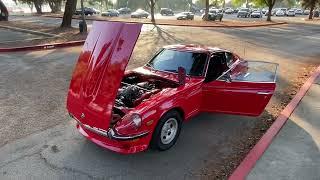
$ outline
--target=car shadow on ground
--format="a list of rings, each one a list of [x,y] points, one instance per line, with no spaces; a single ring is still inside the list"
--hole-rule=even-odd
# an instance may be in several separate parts
[[[239,150],[235,145],[244,138],[249,137],[252,130],[254,129],[259,118],[218,114],[202,113],[183,125],[183,128],[177,143],[173,148],[167,151],[160,152],[156,150],[149,150],[137,154],[127,155],[118,154],[102,148],[87,140],[79,134],[73,124],[68,128],[75,132],[69,138],[61,137],[48,143],[49,147],[41,152],[42,157],[49,164],[54,167],[69,169],[100,178],[105,178],[118,177],[134,179],[149,178],[169,178],[178,179],[188,177],[200,177],[205,175],[200,172],[207,174],[214,174],[213,170],[219,170],[223,164]],[[210,165],[210,171],[205,169]],[[246,127],[245,129],[240,127]]]

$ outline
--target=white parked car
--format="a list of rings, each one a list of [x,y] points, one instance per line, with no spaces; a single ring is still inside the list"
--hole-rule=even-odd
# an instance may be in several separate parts
[[[295,12],[296,15],[302,15],[303,14],[303,10],[301,9],[297,9]]]
[[[288,9],[286,8],[280,8],[280,11],[281,9],[284,13],[284,15],[288,15],[286,13]]]
[[[293,10],[289,10],[286,12],[287,16],[295,16],[295,11]]]
[[[250,16],[252,18],[262,18],[263,15],[261,11],[255,10],[257,11],[252,12]]]
[[[234,10],[230,8],[228,9],[226,9],[225,12],[227,14],[233,14],[234,12]]]
[[[280,10],[276,11],[275,15],[278,16],[284,16],[285,15],[284,11]]]
[[[304,15],[309,15],[310,14],[310,10],[304,10]]]

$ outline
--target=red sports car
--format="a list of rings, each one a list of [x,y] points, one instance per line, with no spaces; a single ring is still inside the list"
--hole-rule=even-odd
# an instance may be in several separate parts
[[[67,99],[67,108],[70,116],[76,120],[78,130],[88,139],[101,146],[120,153],[134,153],[142,151],[150,147],[160,150],[166,150],[173,146],[177,140],[181,129],[181,124],[201,112],[216,112],[232,114],[257,116],[261,114],[274,92],[276,87],[275,83],[277,64],[253,61],[245,61],[235,54],[227,50],[216,48],[193,45],[173,45],[162,47],[146,65],[130,71],[125,71],[127,65],[141,29],[142,24],[130,24],[115,22],[94,22],[93,27],[88,36],[73,73]]]

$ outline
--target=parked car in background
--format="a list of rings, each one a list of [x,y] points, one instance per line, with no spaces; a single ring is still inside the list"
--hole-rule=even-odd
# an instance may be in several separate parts
[[[166,15],[166,16],[170,15],[173,16],[174,15],[174,11],[173,13],[172,9],[166,8],[162,8],[160,9],[160,13],[162,16]]]
[[[236,8],[235,10],[234,8],[234,13],[238,13],[241,8]]]
[[[268,11],[268,8],[264,8],[260,11],[264,14]]]
[[[295,10],[291,9],[289,10],[287,10],[286,15],[289,16],[295,16]]]
[[[194,14],[191,12],[180,12],[182,13],[178,13],[176,16],[177,20],[194,20]]]
[[[238,11],[237,16],[238,17],[242,17],[246,18],[250,17],[250,9],[248,8],[242,8]]]
[[[87,17],[87,15],[93,15],[98,13],[92,8],[86,7],[85,7],[84,8],[84,13]],[[76,9],[74,13],[76,15],[81,15],[82,13],[82,9],[80,8],[78,9]]]
[[[210,9],[208,13],[208,20],[213,21],[217,20],[222,21],[223,15],[223,14],[222,10],[216,9]],[[202,15],[202,19],[204,19],[205,13]]]
[[[310,10],[306,9],[307,10],[304,10],[303,14],[305,15],[309,15],[310,14]]]
[[[231,8],[225,10],[225,14],[233,14],[234,12],[235,11]]]
[[[120,12],[114,9],[110,9],[106,11],[101,13],[101,16],[114,17],[118,17],[120,13],[118,13]]]
[[[252,12],[250,15],[251,18],[262,18],[263,15],[262,12],[257,10],[257,11]]]
[[[284,11],[279,9],[275,14],[277,16],[285,16],[285,15]]]
[[[280,8],[280,11],[281,9],[284,13],[284,15],[288,15],[286,13],[288,9],[289,8]]]
[[[303,10],[301,9],[296,9],[295,12],[296,15],[302,15],[303,14]]]
[[[100,146],[124,154],[136,153],[151,148],[161,151],[167,150],[174,146],[179,136],[183,124],[200,113],[222,113],[239,115],[256,116],[261,115],[276,89],[276,76],[278,64],[260,61],[246,61],[231,51],[220,48],[189,44],[185,45],[179,44],[162,47],[147,64],[132,70],[125,71],[140,33],[142,24],[113,22],[94,22],[83,49],[75,66],[68,91],[66,107],[69,114],[76,122],[76,127],[83,136]],[[201,131],[211,129],[207,126],[207,129],[195,129]],[[207,143],[203,141],[203,147]]]
[[[130,14],[131,13],[131,9],[127,7],[123,7],[123,8],[118,9],[118,12],[121,14]]]
[[[290,10],[293,10],[294,12],[299,8],[291,8],[286,11]]]
[[[317,9],[313,11],[313,17],[319,17],[319,9]]]
[[[91,8],[94,10],[95,14],[100,14],[101,12],[101,11],[95,8]]]
[[[148,18],[149,14],[148,12],[142,9],[139,9],[135,11],[136,12],[131,13],[131,18],[144,18],[142,17],[147,18]]]

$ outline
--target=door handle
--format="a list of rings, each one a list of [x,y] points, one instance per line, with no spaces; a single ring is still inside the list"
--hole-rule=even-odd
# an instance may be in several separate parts
[[[271,92],[257,92],[258,95],[266,95],[273,94]]]

